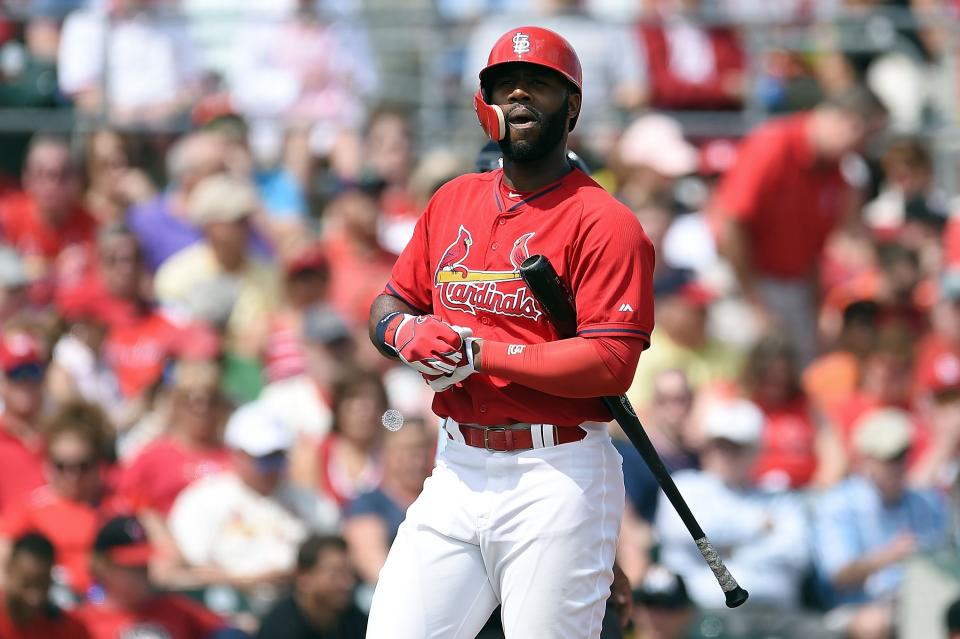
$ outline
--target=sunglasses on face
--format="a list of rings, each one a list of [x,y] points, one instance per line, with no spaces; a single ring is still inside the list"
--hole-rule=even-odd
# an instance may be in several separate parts
[[[89,459],[70,461],[51,459],[50,464],[57,472],[63,474],[70,473],[81,474],[89,472],[95,468],[97,464],[95,460]]]
[[[32,363],[17,366],[10,370],[5,372],[5,376],[8,381],[15,382],[38,382],[42,381],[44,374],[44,368],[41,364]]]

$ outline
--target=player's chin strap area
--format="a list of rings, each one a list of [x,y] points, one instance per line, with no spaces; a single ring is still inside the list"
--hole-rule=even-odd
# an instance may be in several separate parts
[[[474,97],[474,107],[479,121],[483,129],[490,138],[496,142],[503,140],[506,136],[506,123],[503,111],[499,106],[489,104],[485,101],[481,90],[478,90]]]

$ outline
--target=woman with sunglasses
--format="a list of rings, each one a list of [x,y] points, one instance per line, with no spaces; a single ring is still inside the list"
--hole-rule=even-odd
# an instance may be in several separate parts
[[[53,571],[60,583],[76,595],[83,597],[91,584],[88,564],[97,529],[104,518],[128,509],[121,501],[111,496],[105,481],[110,444],[110,427],[102,410],[92,404],[77,401],[63,406],[46,424],[47,441],[45,471],[48,484],[35,490],[19,507],[8,511],[0,521],[0,533],[3,537],[0,553],[4,558],[9,552],[11,540],[31,531],[39,532],[49,538],[55,548],[60,570]]]

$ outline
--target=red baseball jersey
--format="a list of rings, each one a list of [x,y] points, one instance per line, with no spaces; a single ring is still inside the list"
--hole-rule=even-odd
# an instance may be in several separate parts
[[[652,283],[655,250],[634,215],[585,174],[575,169],[556,182],[530,194],[511,193],[503,184],[503,172],[465,175],[448,183],[435,194],[416,226],[414,236],[397,261],[385,290],[425,314],[432,313],[451,324],[470,327],[476,337],[522,345],[557,340],[558,336],[518,274],[519,265],[531,254],[545,255],[575,298],[579,335],[640,338],[648,346],[654,322]],[[609,414],[598,399],[577,399],[552,396],[500,378],[481,374],[468,377],[461,385],[434,396],[433,411],[440,416],[482,425],[527,422],[573,426],[585,421],[608,421]]]

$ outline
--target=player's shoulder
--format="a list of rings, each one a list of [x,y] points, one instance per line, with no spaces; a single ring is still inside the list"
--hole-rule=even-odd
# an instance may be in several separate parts
[[[574,170],[564,180],[564,186],[570,199],[577,203],[579,212],[581,229],[588,229],[592,232],[603,232],[621,234],[634,234],[640,239],[646,241],[646,236],[639,221],[630,208],[620,201],[589,176],[578,170]]]
[[[482,173],[466,173],[450,180],[445,183],[437,189],[432,198],[434,200],[456,196],[482,189],[489,189],[494,180],[499,170]]]

